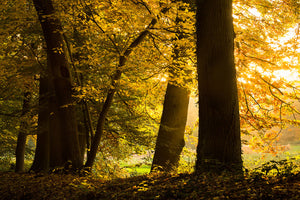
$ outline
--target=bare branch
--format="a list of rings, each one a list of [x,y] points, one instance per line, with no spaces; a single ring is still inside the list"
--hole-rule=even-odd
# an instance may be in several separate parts
[[[244,56],[252,59],[259,60],[259,61],[267,63],[272,65],[275,66],[280,67],[278,65],[272,62],[259,58],[252,56],[247,55],[244,53],[241,54],[244,55]]]
[[[273,85],[273,84],[266,80],[260,75],[259,76],[261,80],[262,80],[267,84],[278,91],[281,95],[284,95],[284,93],[277,87]]]
[[[125,99],[124,101],[124,97],[123,99],[120,93],[120,91],[117,91],[117,94],[118,96],[127,108],[129,112],[133,117],[134,113],[127,102],[126,101]]]
[[[150,13],[148,14],[152,14],[152,13],[150,9],[146,3],[142,0],[137,1],[131,0],[131,2],[137,5],[140,4],[144,7],[146,8],[146,10]]]

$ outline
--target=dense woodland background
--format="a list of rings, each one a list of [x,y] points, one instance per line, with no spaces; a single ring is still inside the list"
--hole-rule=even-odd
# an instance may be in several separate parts
[[[162,186],[164,194],[156,197],[161,199],[174,198],[169,192],[174,190],[178,198],[214,197],[211,186],[218,185],[217,191],[226,191],[215,195],[221,198],[231,198],[233,181],[223,178],[224,174],[232,174],[241,185],[237,198],[262,198],[269,193],[281,195],[280,190],[273,190],[276,184],[280,188],[283,177],[293,177],[289,181],[299,180],[300,120],[299,102],[300,94],[299,72],[300,52],[300,4],[298,0],[215,0],[211,1],[199,0],[127,0],[28,0],[8,1],[2,0],[0,10],[0,167],[1,171],[29,172],[34,173],[25,175],[19,185],[35,186],[32,180],[41,173],[52,174],[43,176],[46,185],[56,181],[60,175],[77,189],[74,194],[87,198],[105,198],[117,194],[108,187],[121,187],[120,200],[135,191],[147,191],[155,197],[158,188],[150,188],[151,182],[158,187],[165,180],[167,184]],[[96,183],[95,180],[113,180],[117,178],[126,178],[148,173],[152,174],[136,177],[116,186],[117,182]],[[297,198],[299,182],[290,182],[289,196]],[[206,187],[208,182],[210,193],[197,192],[192,195],[193,186]],[[11,173],[1,173],[3,180],[18,180],[18,175]],[[275,183],[263,193],[258,189],[265,181]],[[9,195],[20,194],[20,188],[2,190]],[[92,192],[98,187],[109,192],[102,197]],[[242,196],[243,185],[249,185],[249,196]],[[90,178],[72,178],[74,174],[85,175]],[[191,175],[194,171],[204,182]],[[171,174],[158,176],[159,171]],[[25,199],[34,198],[31,192]]]

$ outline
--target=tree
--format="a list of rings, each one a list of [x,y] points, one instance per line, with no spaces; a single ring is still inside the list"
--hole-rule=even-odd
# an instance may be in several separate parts
[[[78,105],[82,99],[87,101],[91,117],[85,116],[79,112],[77,118],[79,122],[91,118],[88,126],[91,131],[96,124],[100,108],[103,107],[107,92],[112,91],[111,80],[122,55],[130,45],[145,29],[145,22],[150,23],[152,19],[157,19],[157,24],[150,28],[146,38],[130,54],[121,68],[122,76],[117,82],[118,87],[116,91],[109,111],[104,118],[103,133],[99,147],[101,154],[96,154],[100,158],[111,157],[110,161],[118,165],[117,159],[122,159],[133,153],[140,153],[144,150],[152,149],[155,145],[155,138],[158,131],[163,99],[167,86],[165,80],[173,80],[171,71],[184,68],[187,62],[183,60],[177,62],[174,53],[174,46],[191,46],[192,40],[188,41],[179,39],[179,33],[194,25],[187,23],[179,27],[175,24],[177,16],[183,16],[182,20],[187,18],[177,11],[181,1],[141,0],[124,1],[120,0],[96,0],[92,1],[52,0],[55,7],[55,16],[64,27],[64,40],[70,44],[70,51],[73,55],[72,68],[83,74],[83,84],[73,80],[75,99]],[[238,81],[240,104],[241,132],[246,136],[243,141],[262,152],[273,152],[281,148],[276,148],[276,144],[286,124],[299,125],[296,103],[300,95],[297,81],[290,79],[297,76],[299,61],[299,29],[296,25],[299,14],[299,4],[296,0],[282,1],[256,0],[236,0],[233,4],[233,13],[235,33],[235,53]],[[37,134],[37,155],[32,168],[48,169],[42,166],[58,166],[57,161],[61,163],[61,147],[60,118],[52,113],[58,113],[56,91],[50,76],[51,72],[44,67],[46,60],[43,39],[39,22],[34,11],[33,1],[4,1],[0,9],[0,51],[1,73],[0,88],[0,125],[1,155],[10,156],[14,153],[21,122],[22,107],[24,88],[29,82],[33,105],[30,111],[33,117],[29,119],[31,124],[29,134]],[[174,81],[174,86],[182,86],[186,83],[180,74]],[[163,6],[171,9],[165,14],[161,14]],[[39,112],[38,127],[34,126]],[[102,161],[102,167],[112,166]],[[191,62],[194,55],[189,52]],[[189,30],[187,35],[194,35]],[[38,92],[38,85],[42,91]],[[91,140],[93,133],[87,140]]]
[[[74,169],[80,168],[82,166],[82,162],[79,145],[76,120],[72,98],[72,86],[70,69],[64,46],[64,40],[62,34],[63,30],[59,20],[55,14],[55,11],[51,0],[45,0],[41,1],[35,0],[33,2],[37,12],[42,28],[45,40],[47,46],[48,72],[47,76],[49,87],[48,93],[50,97],[49,128],[49,141],[45,141],[50,143],[50,166],[53,168],[63,166],[70,161]]]
[[[294,102],[299,94],[297,79],[299,62],[296,54],[299,42],[297,20],[299,17],[299,8],[300,4],[293,1],[281,1],[271,2],[267,0],[260,1],[254,0],[250,2],[248,1],[240,0],[234,2],[233,7],[234,26],[236,35],[235,42],[235,55],[237,71],[240,103],[240,108],[241,130],[243,142],[250,145],[257,151],[276,154],[281,151],[282,147],[278,146],[280,138],[287,131],[283,131],[287,125],[291,126],[299,126],[299,121],[296,116],[299,110]]]
[[[15,171],[18,172],[24,172],[24,161],[26,142],[27,136],[29,128],[29,120],[25,118],[24,118],[28,113],[30,110],[30,102],[32,94],[29,92],[24,92],[24,96],[23,105],[21,116],[22,117],[21,120],[20,128],[17,141],[16,154],[16,166]]]
[[[197,35],[197,64],[199,99],[199,131],[197,151],[196,172],[208,171],[212,170],[221,171],[223,166],[228,167],[226,169],[234,171],[236,170],[241,171],[242,167],[240,130],[239,117],[239,106],[236,79],[236,73],[234,61],[234,35],[232,13],[232,1],[224,0],[198,0],[197,5],[196,29]]]
[[[126,61],[132,52],[134,48],[136,48],[139,44],[143,42],[146,37],[149,33],[149,29],[153,28],[157,23],[157,19],[153,18],[149,24],[147,26],[130,44],[121,54],[119,57],[119,60],[117,68],[112,78],[111,88],[109,89],[103,106],[98,119],[97,126],[94,138],[91,145],[91,150],[88,157],[86,162],[85,167],[91,168],[93,165],[100,142],[103,132],[105,123],[105,119],[110,107],[111,107],[115,93],[116,93],[118,85],[118,83],[121,78],[122,73],[121,68],[125,66]],[[169,9],[170,8],[163,8],[161,12],[166,13]]]
[[[187,119],[187,115],[189,100],[189,91],[185,88],[168,83],[165,98],[163,109],[163,113],[161,119],[160,127],[157,138],[155,152],[153,160],[152,165],[151,171],[158,170],[168,172],[175,170],[178,166],[181,152],[185,144],[184,137],[186,123]]]
[[[38,115],[38,124],[36,148],[33,162],[30,171],[39,172],[43,171],[44,172],[48,172],[50,167],[50,139],[49,118],[50,112],[49,103],[49,98],[48,94],[49,88],[49,82],[48,78],[44,77],[47,75],[43,72],[40,77],[39,84],[39,92]]]
[[[38,69],[35,59],[29,48],[31,42],[36,41],[36,29],[31,10],[25,1],[11,2],[7,1],[3,1],[0,11],[0,17],[2,22],[0,26],[0,38],[1,42],[0,47],[0,60],[1,64],[0,71],[1,75],[0,88],[0,105],[1,109],[0,116],[0,143],[1,155],[13,155],[16,151],[17,137],[24,129],[20,126],[27,124],[26,134],[35,134],[35,127],[33,126],[35,122],[35,113],[31,104],[29,112],[22,116],[22,114],[24,103],[24,92],[30,92],[32,95],[32,102],[35,102],[35,92],[37,88],[33,78]],[[31,154],[31,147],[26,146],[25,151],[26,155]],[[16,15],[14,14],[16,10],[21,11]]]
[[[189,94],[190,92],[188,86],[190,81],[187,77],[191,76],[191,71],[188,66],[188,60],[187,47],[181,44],[191,36],[184,32],[183,26],[185,22],[189,21],[187,14],[185,19],[180,15],[190,5],[186,4],[181,4],[178,8],[178,13],[175,20],[176,30],[176,36],[173,42],[173,65],[169,71],[169,80],[166,91],[165,96],[159,131],[157,138],[155,151],[152,164],[151,171],[158,170],[168,172],[176,170],[178,166],[181,152],[185,144],[184,137],[187,118],[189,101]]]

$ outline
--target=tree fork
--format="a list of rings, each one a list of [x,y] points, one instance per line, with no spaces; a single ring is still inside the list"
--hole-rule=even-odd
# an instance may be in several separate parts
[[[149,29],[153,27],[157,22],[157,18],[153,18],[149,24],[144,31],[140,33],[136,39],[134,40],[120,57],[119,59],[119,63],[115,74],[114,75],[112,79],[111,87],[108,92],[107,96],[101,111],[98,119],[96,131],[91,145],[91,149],[85,165],[86,168],[92,168],[98,150],[102,135],[103,135],[103,131],[105,123],[105,118],[108,112],[111,105],[118,86],[118,82],[121,78],[122,72],[120,71],[121,67],[125,65],[127,57],[130,55],[134,48],[138,46],[144,39],[149,33]],[[162,10],[162,14],[166,12],[170,9],[166,8]],[[95,23],[102,30],[95,20],[93,17],[94,24]]]

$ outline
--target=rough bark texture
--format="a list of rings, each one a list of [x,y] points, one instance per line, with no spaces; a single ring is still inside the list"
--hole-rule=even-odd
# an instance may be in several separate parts
[[[173,85],[170,82],[167,87],[163,108],[163,113],[161,119],[160,128],[158,134],[155,151],[151,171],[156,170],[168,172],[178,169],[177,168],[181,152],[185,144],[184,137],[185,128],[187,119],[187,115],[189,102],[189,93],[187,89],[182,87]]]
[[[199,141],[197,151],[196,172],[214,170],[218,171],[235,167],[231,170],[241,170],[242,166],[241,153],[240,127],[239,122],[239,109],[236,80],[236,72],[234,62],[234,34],[232,16],[232,0],[199,0],[197,3],[197,22],[196,26],[197,32],[197,60],[199,96]]]
[[[19,135],[18,133],[16,152],[16,166],[15,171],[18,172],[24,172],[24,162],[25,152],[26,142],[28,127],[28,122],[26,119],[22,119],[21,121]],[[29,92],[25,92],[24,95],[23,105],[21,117],[23,117],[28,113],[30,105],[31,93]]]
[[[50,167],[61,167],[71,160],[72,164],[72,167],[76,169],[81,167],[83,162],[80,156],[80,151],[78,137],[76,120],[72,98],[72,87],[68,61],[65,54],[63,37],[62,32],[62,28],[60,22],[55,15],[54,8],[51,0],[33,0],[42,28],[47,47],[47,54],[49,73],[50,84],[49,85],[51,91],[52,86],[54,92],[52,98],[50,118],[50,152],[51,150],[50,159]]]

